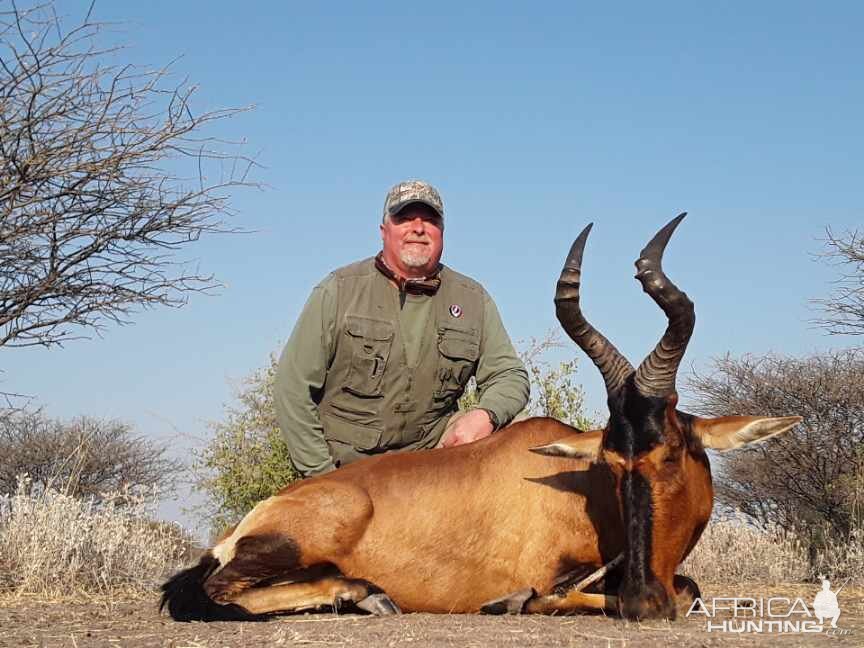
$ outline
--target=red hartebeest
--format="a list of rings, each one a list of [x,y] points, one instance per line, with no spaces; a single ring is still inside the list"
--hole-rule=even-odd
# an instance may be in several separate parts
[[[659,231],[637,260],[637,280],[668,317],[668,328],[657,346],[636,369],[582,315],[579,302],[582,255],[590,224],[574,242],[557,286],[555,301],[561,325],[601,371],[606,384],[610,417],[605,429],[583,432],[546,417],[526,420],[479,442],[453,448],[377,456],[291,485],[257,505],[238,525],[202,557],[198,565],[177,574],[164,585],[162,603],[177,620],[237,619],[344,603],[381,615],[400,611],[564,613],[591,610],[615,611],[628,618],[675,617],[676,598],[699,595],[694,582],[674,572],[697,542],[711,514],[713,494],[706,448],[732,449],[783,433],[801,420],[797,416],[700,418],[676,410],[675,377],[695,322],[693,303],[662,272],[662,252],[683,214]]]

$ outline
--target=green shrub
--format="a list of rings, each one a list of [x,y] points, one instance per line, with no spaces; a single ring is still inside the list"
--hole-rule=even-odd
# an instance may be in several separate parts
[[[237,404],[226,409],[225,420],[209,424],[214,434],[205,447],[195,453],[196,489],[206,494],[208,500],[203,512],[217,531],[238,520],[259,501],[274,494],[298,477],[291,463],[289,453],[276,421],[273,403],[273,386],[277,359],[271,355],[269,365],[247,377],[237,395]]]
[[[584,392],[581,385],[574,383],[578,365],[576,359],[561,361],[556,364],[545,359],[550,350],[562,347],[559,333],[551,331],[542,339],[532,338],[518,345],[521,349],[519,355],[528,372],[531,383],[531,395],[525,409],[517,416],[517,420],[533,416],[546,416],[554,418],[583,430],[591,429],[597,426],[596,421],[584,412]],[[459,402],[460,409],[467,410],[475,407],[478,403],[476,384],[473,378]]]

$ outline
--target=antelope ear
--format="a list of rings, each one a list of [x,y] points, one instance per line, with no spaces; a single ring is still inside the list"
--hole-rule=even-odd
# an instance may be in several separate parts
[[[530,448],[530,451],[541,455],[564,457],[592,462],[597,459],[602,439],[602,430],[574,434],[563,438],[551,444]]]
[[[724,451],[738,448],[751,444],[758,443],[785,432],[803,420],[801,416],[773,417],[745,416],[729,416],[714,418],[695,418],[693,422],[693,434],[700,439],[704,447]]]

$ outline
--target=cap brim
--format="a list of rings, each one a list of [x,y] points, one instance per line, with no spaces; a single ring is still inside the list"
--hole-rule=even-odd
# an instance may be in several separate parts
[[[387,214],[389,216],[393,216],[409,205],[418,203],[430,207],[442,220],[444,216],[436,205],[421,199],[413,198],[389,207]]]

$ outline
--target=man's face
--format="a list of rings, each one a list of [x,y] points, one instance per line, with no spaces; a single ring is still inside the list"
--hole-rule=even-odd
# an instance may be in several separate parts
[[[405,278],[418,278],[432,275],[437,267],[443,251],[443,220],[433,209],[421,203],[411,203],[396,214],[385,219],[380,227],[383,244],[383,257],[387,265]]]

